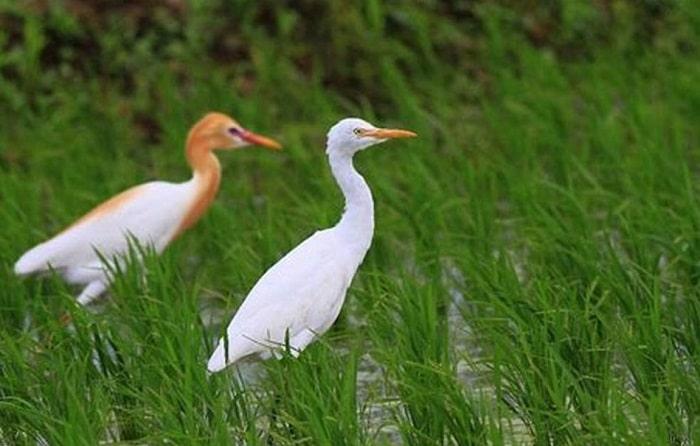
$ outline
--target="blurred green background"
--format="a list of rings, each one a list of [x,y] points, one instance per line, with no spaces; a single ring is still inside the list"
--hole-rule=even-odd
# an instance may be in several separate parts
[[[678,52],[691,56],[697,48],[695,24],[697,9],[691,1],[622,0],[560,1],[364,1],[345,4],[310,0],[295,2],[255,1],[153,1],[129,2],[102,0],[4,2],[0,7],[2,104],[14,113],[33,114],[63,99],[59,91],[75,88],[95,89],[122,97],[124,117],[134,119],[150,133],[156,133],[149,123],[168,102],[158,94],[160,82],[173,82],[182,102],[210,82],[228,82],[233,98],[269,95],[270,102],[261,106],[274,118],[305,117],[297,113],[308,100],[309,89],[321,88],[347,109],[365,107],[387,113],[409,106],[432,110],[434,102],[449,102],[458,109],[489,95],[496,60],[515,71],[522,62],[518,50],[523,45],[548,54],[558,62],[573,64],[591,61],[610,50],[632,61],[643,51]]]
[[[700,5],[697,0],[463,1],[216,1],[0,0],[0,373],[0,444],[476,444],[693,444],[700,441],[700,208],[697,200],[700,156]],[[262,272],[314,230],[336,223],[343,203],[329,170],[323,150],[327,128],[349,114],[377,124],[414,130],[420,138],[386,144],[358,156],[356,164],[374,191],[377,223],[373,245],[350,290],[343,312],[332,330],[295,360],[255,363],[209,378],[203,369],[216,337]],[[100,307],[87,310],[74,305],[75,290],[55,278],[18,280],[11,268],[21,253],[60,230],[95,204],[132,185],[154,179],[182,181],[190,176],[182,151],[188,128],[208,110],[224,111],[252,130],[278,139],[286,150],[273,153],[253,148],[219,155],[223,166],[222,189],[208,214],[158,259],[147,259],[147,283],[133,270],[119,278]],[[66,310],[74,317],[71,330],[57,323]]]

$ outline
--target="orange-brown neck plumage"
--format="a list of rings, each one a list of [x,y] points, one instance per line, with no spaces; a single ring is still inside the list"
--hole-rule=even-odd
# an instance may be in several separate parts
[[[206,211],[214,199],[218,191],[221,178],[221,169],[217,157],[213,154],[213,150],[224,145],[220,132],[216,132],[214,127],[226,116],[216,113],[209,113],[190,130],[186,145],[186,157],[194,175],[193,182],[196,189],[193,201],[178,229],[176,236],[196,223]]]

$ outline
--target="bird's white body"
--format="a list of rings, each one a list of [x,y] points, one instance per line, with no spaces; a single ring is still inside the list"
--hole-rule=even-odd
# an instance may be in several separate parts
[[[129,251],[129,243],[137,242],[141,247],[151,248],[159,255],[174,237],[197,196],[197,187],[194,179],[184,183],[151,182],[133,188],[121,193],[108,209],[88,214],[72,226],[49,240],[36,246],[24,254],[15,264],[15,274],[24,275],[47,272],[53,270],[60,274],[68,283],[89,285],[88,293],[82,292],[78,299],[80,303],[86,303],[106,288],[110,281],[109,275],[116,262],[125,261]]]
[[[292,354],[298,354],[318,335],[327,331],[338,316],[348,288],[364,254],[345,250],[344,241],[337,232],[330,229],[317,232],[296,247],[265,273],[252,289],[230,323],[227,333],[209,360],[208,369],[213,372],[220,370],[228,364],[251,354],[258,353],[265,359],[273,350],[285,348],[287,342]],[[306,262],[310,257],[319,262]],[[228,357],[224,354],[228,342]]]
[[[208,371],[217,372],[247,355],[258,354],[264,359],[277,350],[289,347],[291,354],[297,355],[318,336],[327,331],[339,315],[349,286],[371,243],[374,228],[373,201],[370,190],[363,178],[353,167],[352,158],[355,152],[385,140],[379,135],[386,135],[384,138],[414,136],[412,132],[378,129],[361,119],[349,118],[339,122],[329,131],[327,152],[332,171],[345,197],[345,210],[338,224],[331,228],[319,231],[302,242],[267,271],[253,287],[228,326],[226,334],[219,342],[208,362]]]
[[[111,280],[110,276],[116,266],[126,261],[134,242],[142,248],[149,248],[160,254],[172,240],[195,223],[209,207],[219,188],[221,174],[218,160],[212,151],[216,149],[233,149],[255,144],[274,149],[281,147],[277,142],[245,130],[229,117],[219,113],[208,113],[189,132],[186,147],[187,160],[193,170],[193,177],[188,181],[181,183],[154,181],[130,188],[99,205],[56,236],[26,252],[16,263],[14,268],[17,276],[56,271],[69,283],[86,285],[77,299],[82,304],[87,304],[106,290]]]

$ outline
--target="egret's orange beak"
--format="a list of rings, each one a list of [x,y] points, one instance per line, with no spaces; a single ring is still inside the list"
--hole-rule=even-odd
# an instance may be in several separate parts
[[[389,129],[377,128],[379,129],[367,130],[363,132],[363,136],[369,136],[380,139],[385,139],[404,138],[415,137],[418,135],[416,133],[411,131],[399,129]]]
[[[282,145],[276,141],[272,139],[252,132],[247,130],[241,129],[238,133],[239,137],[252,145],[256,145],[264,147],[269,149],[276,150],[282,150]]]

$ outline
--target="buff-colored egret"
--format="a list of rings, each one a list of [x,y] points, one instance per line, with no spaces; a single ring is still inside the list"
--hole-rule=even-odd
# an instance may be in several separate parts
[[[353,155],[359,151],[392,138],[415,137],[415,133],[405,130],[378,128],[363,120],[355,118],[346,118],[334,125],[328,133],[326,151],[332,172],[345,198],[345,210],[335,227],[318,231],[302,242],[267,271],[253,287],[238,310],[209,360],[207,368],[211,372],[217,372],[246,356],[258,354],[264,359],[288,347],[292,355],[296,356],[317,337],[328,330],[339,314],[348,288],[371,243],[374,229],[374,207],[371,192],[366,182],[353,166]]]
[[[29,250],[16,263],[14,267],[16,275],[24,275],[57,271],[67,282],[85,286],[77,299],[82,305],[88,303],[103,293],[109,287],[111,271],[116,264],[126,260],[130,244],[134,241],[143,247],[152,247],[158,255],[178,236],[197,222],[209,207],[219,189],[221,174],[220,162],[213,153],[214,149],[230,150],[256,144],[270,149],[281,149],[281,145],[273,140],[246,130],[233,119],[221,113],[212,112],[207,114],[190,129],[186,143],[186,158],[193,171],[193,177],[188,181],[180,183],[153,181],[130,188],[100,204],[57,235]]]

